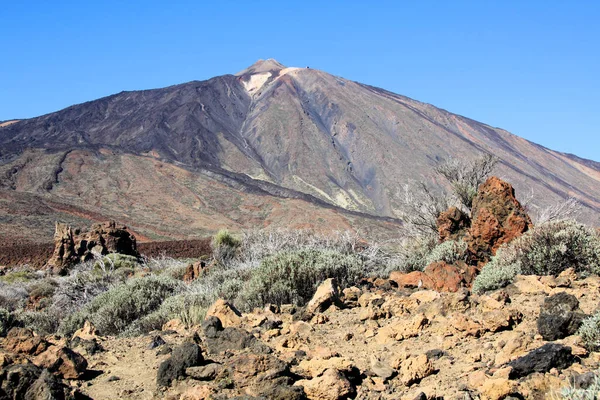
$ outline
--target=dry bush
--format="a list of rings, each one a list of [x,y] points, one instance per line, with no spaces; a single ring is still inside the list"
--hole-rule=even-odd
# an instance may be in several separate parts
[[[571,219],[576,219],[581,212],[582,206],[575,198],[571,197],[563,201],[557,203],[551,206],[549,206],[539,211],[534,219],[536,224],[541,224],[552,221]]]
[[[449,160],[435,167],[435,172],[439,175],[444,177],[451,185],[453,193],[465,210],[470,210],[478,189],[481,184],[485,182],[495,167],[499,160],[498,158],[490,154],[486,154],[473,160],[467,160],[450,158]]]
[[[510,284],[517,274],[540,275],[556,275],[568,268],[573,267],[578,273],[598,273],[600,269],[600,239],[594,229],[572,220],[556,220],[538,226],[499,248],[496,255],[486,264],[474,282],[473,291],[478,292],[500,288]]]

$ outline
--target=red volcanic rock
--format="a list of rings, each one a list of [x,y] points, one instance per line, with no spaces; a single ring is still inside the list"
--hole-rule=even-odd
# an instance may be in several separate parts
[[[135,236],[129,232],[125,226],[117,226],[116,222],[111,221],[103,223],[94,224],[88,232],[81,232],[61,223],[56,223],[54,239],[55,245],[55,249],[53,255],[46,265],[55,273],[61,274],[65,272],[68,267],[81,261],[85,261],[93,258],[94,254],[105,255],[111,253],[119,253],[139,257]]]
[[[443,242],[447,240],[457,240],[463,238],[470,226],[471,222],[469,216],[459,209],[453,206],[446,211],[440,214],[437,220],[437,224],[440,242]]]
[[[198,261],[200,262],[191,263],[187,265],[185,273],[182,279],[186,282],[190,282],[197,279],[202,275],[204,270],[206,267],[206,265],[204,261]]]
[[[472,263],[487,262],[501,245],[508,242],[526,232],[532,225],[531,220],[515,196],[513,187],[508,183],[496,177],[490,177],[485,183],[481,185],[473,202],[471,227],[466,237],[466,241],[468,245],[469,259]]]
[[[439,291],[440,292],[455,292],[464,287],[470,287],[477,273],[477,269],[462,262],[458,262],[455,264],[448,264],[442,261],[433,263],[426,267],[424,271],[414,271],[406,274],[396,271],[391,273],[389,279],[397,283],[399,287],[415,287]]]

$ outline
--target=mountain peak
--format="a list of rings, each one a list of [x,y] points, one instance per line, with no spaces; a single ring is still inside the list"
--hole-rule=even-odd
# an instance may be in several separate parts
[[[273,71],[278,71],[286,68],[287,67],[280,63],[274,59],[270,58],[265,60],[260,59],[256,62],[247,68],[235,74],[237,76],[248,74],[252,74],[268,72]]]

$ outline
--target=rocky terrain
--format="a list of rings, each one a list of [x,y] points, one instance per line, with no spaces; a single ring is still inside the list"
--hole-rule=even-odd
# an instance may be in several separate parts
[[[80,226],[115,218],[131,227],[141,241],[200,238],[225,227],[236,230],[254,227],[310,227],[318,230],[351,229],[384,237],[397,230],[402,212],[403,185],[415,179],[438,189],[448,185],[435,177],[434,165],[451,157],[472,158],[490,152],[500,159],[498,174],[511,182],[524,197],[533,190],[533,211],[571,196],[585,207],[581,218],[596,224],[600,205],[600,172],[599,163],[550,150],[506,132],[399,95],[308,68],[288,68],[272,60],[260,61],[239,73],[152,90],[119,93],[35,118],[4,123],[0,127],[0,237],[5,240],[29,242],[34,238],[49,243],[54,220]]]
[[[561,220],[534,227],[510,184],[492,176],[477,188],[469,214],[452,207],[437,219],[439,244],[431,250],[423,268],[411,271],[403,267],[390,273],[375,266],[380,276],[367,276],[368,243],[352,241],[325,245],[320,237],[321,249],[291,253],[288,246],[314,245],[314,240],[292,234],[285,239],[266,233],[272,252],[257,265],[234,266],[235,254],[216,250],[219,241],[240,251],[257,252],[258,241],[247,247],[226,232],[214,236],[213,259],[160,269],[147,264],[135,267],[139,254],[135,237],[124,227],[113,222],[94,225],[86,231],[56,224],[54,253],[47,263],[46,289],[38,282],[0,286],[0,297],[5,307],[11,293],[29,287],[24,311],[0,309],[0,364],[0,399],[55,399],[305,399],[316,400],[375,399],[437,400],[565,399],[594,398],[600,390],[600,313],[600,238],[597,231],[577,223]],[[500,275],[506,274],[501,261],[512,244],[550,228],[553,237],[542,237],[533,248],[521,247],[519,263],[525,266],[528,258],[541,261],[540,275],[516,273],[503,279],[504,284],[492,287],[477,281],[493,264]],[[60,309],[92,290],[100,291],[69,314],[44,314],[58,303]],[[346,258],[330,249],[348,248],[361,257]],[[3,282],[21,278],[18,271],[3,271]],[[353,265],[339,266],[350,261],[363,264],[355,277]],[[111,283],[102,290],[85,280]],[[39,335],[27,325],[55,331]],[[75,291],[67,291],[68,302],[59,296],[76,282]],[[58,328],[46,316],[62,319]],[[81,264],[92,260],[87,275]],[[577,252],[570,256],[569,247],[577,246]],[[217,299],[206,305],[211,292]],[[242,278],[241,286],[227,286]],[[580,394],[570,395],[565,390],[578,390]],[[234,303],[247,307],[241,313]],[[293,304],[282,299],[296,299]]]
[[[571,270],[556,277],[520,276],[510,287],[485,295],[472,295],[466,290],[448,293],[417,289],[399,289],[386,280],[370,282],[338,292],[332,281],[325,282],[307,309],[269,306],[251,313],[241,314],[225,301],[216,302],[203,325],[187,329],[177,320],[169,322],[162,330],[143,337],[129,338],[104,337],[88,326],[76,333],[73,340],[33,337],[29,333],[17,330],[2,341],[2,363],[30,360],[29,367],[55,365],[58,376],[65,378],[67,388],[95,399],[211,399],[241,398],[316,399],[499,399],[506,398],[549,399],[570,383],[584,386],[600,365],[600,352],[587,352],[578,336],[567,328],[570,321],[595,312],[600,298],[600,280],[597,276],[579,280]],[[27,378],[15,366],[6,368],[0,378],[0,388],[6,391],[10,385],[7,376],[18,375],[19,382],[28,379],[33,382],[36,376]],[[569,311],[551,306],[552,300],[562,296],[569,298],[573,306]],[[76,353],[60,351],[68,343]],[[79,358],[79,353],[85,357],[86,365]]]

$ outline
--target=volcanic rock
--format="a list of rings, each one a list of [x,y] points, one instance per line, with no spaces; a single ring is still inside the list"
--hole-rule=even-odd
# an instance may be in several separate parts
[[[171,383],[181,377],[185,376],[185,372],[187,368],[201,365],[203,358],[200,347],[194,343],[190,342],[184,342],[173,350],[171,357],[160,364],[157,374],[157,385],[165,387],[171,385]]]
[[[579,302],[576,297],[565,292],[560,292],[545,299],[544,303],[540,308],[540,314],[537,321],[538,331],[545,340],[551,341],[561,339],[576,333],[586,315],[579,309]]]
[[[47,369],[57,375],[66,379],[76,379],[83,375],[87,369],[87,361],[83,356],[67,347],[55,346],[51,346],[49,349],[34,358],[33,363],[39,367]]]
[[[453,206],[446,211],[440,214],[437,219],[437,224],[440,243],[448,240],[458,240],[464,237],[471,224],[469,216],[459,209]]]
[[[570,347],[555,343],[548,343],[507,364],[512,368],[510,375],[511,379],[523,377],[535,372],[539,372],[544,373],[550,371],[553,367],[559,371],[570,366],[575,360]]]
[[[116,253],[139,257],[139,253],[137,250],[136,238],[129,232],[125,226],[118,226],[114,220],[99,224],[94,224],[88,232],[81,232],[61,223],[56,223],[54,239],[55,249],[53,255],[46,265],[56,274],[64,274],[69,267],[78,262],[93,259],[95,254],[100,255],[105,255],[111,253]]]
[[[415,271],[408,273],[404,273],[397,271],[393,271],[388,278],[400,287],[412,287],[435,290],[441,292],[456,292],[462,288],[471,286],[477,273],[477,269],[459,260],[456,264],[449,264],[443,261],[430,264],[422,271]]]
[[[472,206],[472,223],[466,238],[470,260],[474,263],[487,261],[503,243],[507,243],[527,231],[532,225],[531,220],[524,209],[515,196],[513,187],[508,183],[496,177],[491,177],[480,186]]]
[[[335,278],[329,278],[321,283],[310,301],[307,305],[305,311],[308,314],[312,314],[324,311],[332,305],[342,306],[339,294],[339,287]]]

